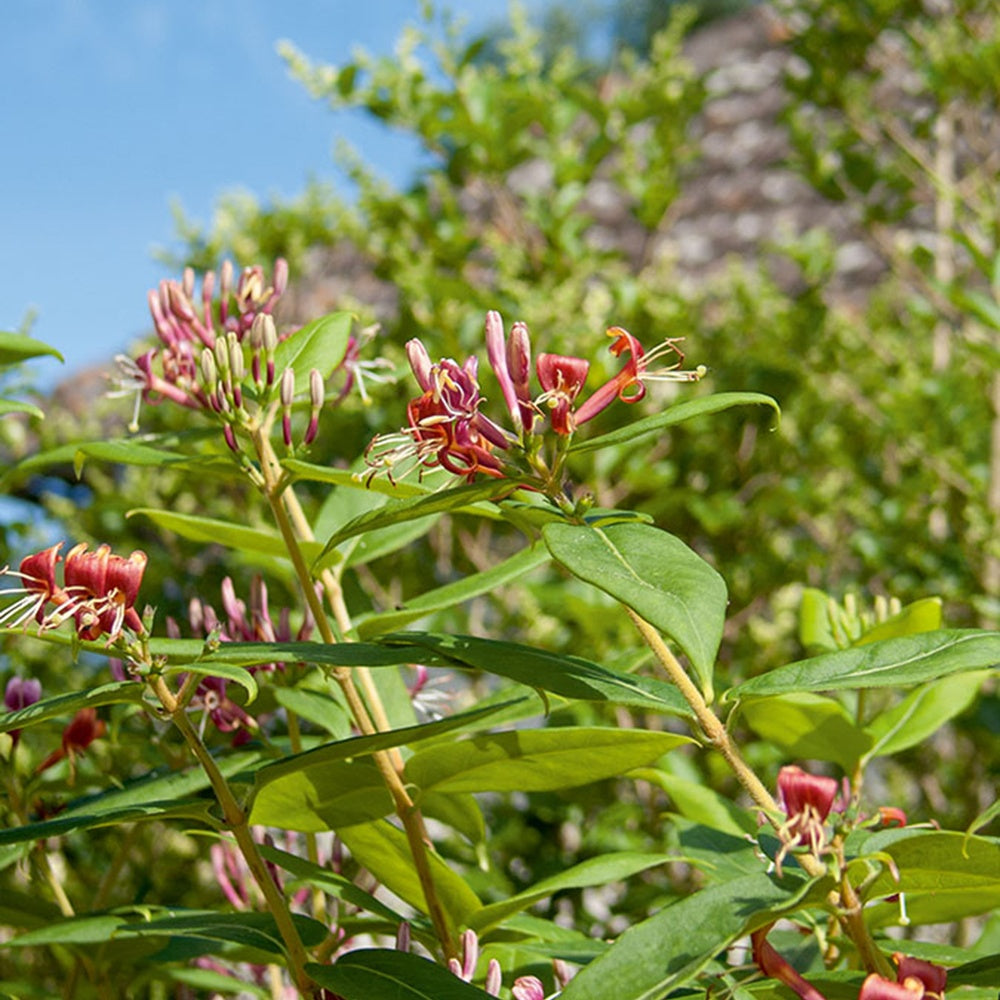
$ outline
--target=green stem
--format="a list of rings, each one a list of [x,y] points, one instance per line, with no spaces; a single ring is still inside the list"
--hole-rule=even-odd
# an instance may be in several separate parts
[[[221,807],[226,824],[232,833],[254,879],[261,891],[286,948],[294,982],[301,995],[313,997],[315,990],[305,970],[308,957],[283,895],[269,872],[250,831],[247,815],[237,800],[213,757],[196,732],[182,704],[170,690],[161,675],[149,678],[150,686],[207,775]]]
[[[626,611],[644,640],[657,658],[668,677],[677,687],[691,708],[700,728],[710,743],[720,752],[735,775],[756,805],[762,809],[770,822],[777,829],[780,810],[777,802],[743,758],[723,724],[707,704],[701,694],[655,628],[626,606]],[[891,975],[887,961],[874,943],[863,917],[861,904],[845,872],[841,880],[840,889],[831,891],[828,901],[842,917],[848,934],[854,943],[867,971]],[[809,876],[816,878],[827,874],[827,866],[811,853],[795,854],[799,864]]]
[[[338,639],[314,589],[313,577],[301,549],[300,539],[312,540],[312,531],[294,493],[283,476],[280,463],[268,439],[260,430],[252,434],[265,484],[264,493],[291,560],[305,598],[324,643],[336,644]],[[458,956],[458,951],[433,879],[427,846],[429,842],[421,814],[406,788],[402,775],[402,759],[398,752],[379,751],[373,754],[373,759],[393,800],[395,811],[403,825],[430,919],[446,959]],[[361,675],[369,700],[367,706],[354,683],[354,672],[348,667],[335,667],[330,673],[343,692],[353,719],[363,735],[371,735],[391,728],[374,685],[366,671]],[[350,629],[350,622],[339,585],[330,574],[330,584],[325,583],[338,624],[343,633]]]

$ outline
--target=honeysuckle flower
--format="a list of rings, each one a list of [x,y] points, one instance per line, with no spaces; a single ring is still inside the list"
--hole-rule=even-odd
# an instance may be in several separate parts
[[[685,354],[679,349],[677,339],[668,339],[646,354],[636,337],[619,327],[610,327],[606,335],[615,338],[609,349],[615,357],[628,356],[626,363],[616,375],[591,395],[576,411],[575,423],[579,425],[593,418],[617,398],[626,403],[639,402],[646,393],[645,383],[652,381],[690,382],[700,380],[706,373],[704,366],[685,371],[680,369]],[[651,367],[665,358],[670,358],[673,362],[665,367]]]
[[[903,982],[894,982],[877,974],[872,973],[864,981],[859,992],[859,1000],[921,1000],[925,995],[924,983],[915,977],[909,978]]]
[[[782,982],[794,991],[803,1000],[825,1000],[822,994],[798,973],[766,940],[769,931],[773,925],[768,925],[751,933],[752,953],[754,962],[763,973]]]
[[[41,773],[54,765],[65,757],[69,758],[71,770],[75,767],[75,758],[89,747],[91,743],[105,735],[106,727],[104,721],[98,718],[95,708],[88,707],[79,710],[64,730],[61,740],[61,746],[47,757],[36,769],[36,773]]]
[[[922,984],[926,995],[937,1000],[943,1000],[947,982],[947,970],[936,964],[897,952],[893,954],[893,959],[898,966],[897,981],[905,985],[914,980]]]
[[[517,978],[511,988],[512,1000],[545,1000],[545,992],[541,980],[531,974]]]
[[[818,855],[827,842],[827,835],[824,824],[833,806],[839,790],[839,783],[833,778],[810,774],[796,766],[785,766],[778,772],[778,793],[788,820],[777,830],[782,846],[775,860],[776,871],[781,875],[781,862],[790,849],[805,844],[814,855]]]
[[[580,421],[579,414],[573,412],[573,405],[583,386],[589,371],[590,362],[575,357],[543,353],[537,359],[536,370],[543,393],[535,401],[539,407],[546,406],[550,411],[550,420],[553,431],[560,435],[571,435]]]
[[[33,617],[42,629],[54,628],[69,618],[74,619],[80,637],[91,641],[107,634],[109,643],[114,641],[126,626],[137,634],[143,631],[142,621],[134,606],[147,561],[146,553],[137,550],[126,558],[112,554],[109,546],[103,545],[88,553],[86,543],[77,544],[65,557],[62,585],[56,579],[56,568],[61,559],[59,552],[62,547],[61,542],[38,553],[24,557],[17,572],[5,567],[1,574],[19,577],[25,587],[7,591],[26,595],[0,613],[0,622],[24,623]],[[47,612],[45,607],[50,603],[55,606]]]

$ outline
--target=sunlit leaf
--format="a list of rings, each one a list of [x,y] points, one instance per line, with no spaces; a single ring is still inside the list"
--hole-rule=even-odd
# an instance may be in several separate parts
[[[776,415],[780,415],[780,409],[776,401],[769,396],[752,392],[727,392],[698,397],[674,404],[660,412],[628,424],[616,430],[594,438],[573,442],[570,452],[585,452],[621,444],[633,445],[648,437],[660,434],[664,430],[700,416],[710,415],[736,406],[753,405],[764,405],[772,408]]]
[[[552,522],[542,528],[543,537],[554,558],[571,573],[614,597],[676,642],[689,659],[703,693],[711,700],[713,664],[721,639],[727,601],[726,587],[721,575],[679,539],[650,525],[625,523],[600,528]]]
[[[0,366],[9,366],[32,358],[46,355],[55,357],[62,362],[64,358],[58,350],[28,335],[4,331],[0,333]]]
[[[352,313],[340,311],[328,314],[309,322],[277,346],[274,359],[276,372],[279,378],[286,368],[293,369],[297,388],[303,391],[307,386],[311,369],[319,370],[325,381],[343,361],[347,348],[354,317]]]
[[[996,667],[1000,662],[1000,633],[974,629],[953,629],[914,634],[829,653],[784,666],[753,678],[728,691],[725,696],[727,700],[800,691],[815,691],[899,686],[926,682],[956,673]]]

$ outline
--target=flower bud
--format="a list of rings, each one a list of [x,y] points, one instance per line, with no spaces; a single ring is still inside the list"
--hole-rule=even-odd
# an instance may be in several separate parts
[[[208,392],[213,393],[218,381],[218,373],[213,351],[206,347],[203,349],[201,357],[201,369],[203,381]]]

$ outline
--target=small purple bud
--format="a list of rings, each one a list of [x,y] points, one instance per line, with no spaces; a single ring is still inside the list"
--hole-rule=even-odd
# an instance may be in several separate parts
[[[410,925],[406,922],[402,922],[397,929],[396,942],[396,950],[409,952],[411,945],[411,934]]]
[[[508,368],[506,347],[502,319],[498,311],[492,310],[487,313],[485,324],[485,337],[489,362],[494,371],[506,404],[516,428],[520,431],[522,424],[521,414],[516,389]]]
[[[245,376],[245,362],[242,348],[236,335],[231,333],[228,338],[229,356],[230,367],[234,382],[241,382]]]
[[[40,681],[34,678],[24,678],[13,676],[8,680],[5,690],[4,702],[7,710],[13,712],[30,706],[40,699],[42,690]]]
[[[224,437],[228,446],[233,452],[238,454],[240,450],[238,445],[232,425],[228,423],[224,425]]]
[[[201,369],[203,381],[207,390],[213,392],[218,381],[218,372],[213,352],[207,347],[203,349],[201,357]]]
[[[324,402],[325,394],[324,380],[319,370],[313,368],[310,372],[310,401],[313,409],[318,409],[322,407]]]
[[[287,412],[283,414],[282,421],[282,428],[283,440],[287,448],[292,446],[292,434],[290,414]]]
[[[273,285],[274,293],[269,305],[275,301],[283,295],[287,288],[289,275],[289,270],[287,261],[283,258],[278,258],[275,263],[273,278]]]
[[[193,299],[195,282],[195,273],[192,267],[185,267],[183,273],[181,286],[185,296],[189,300]]]

